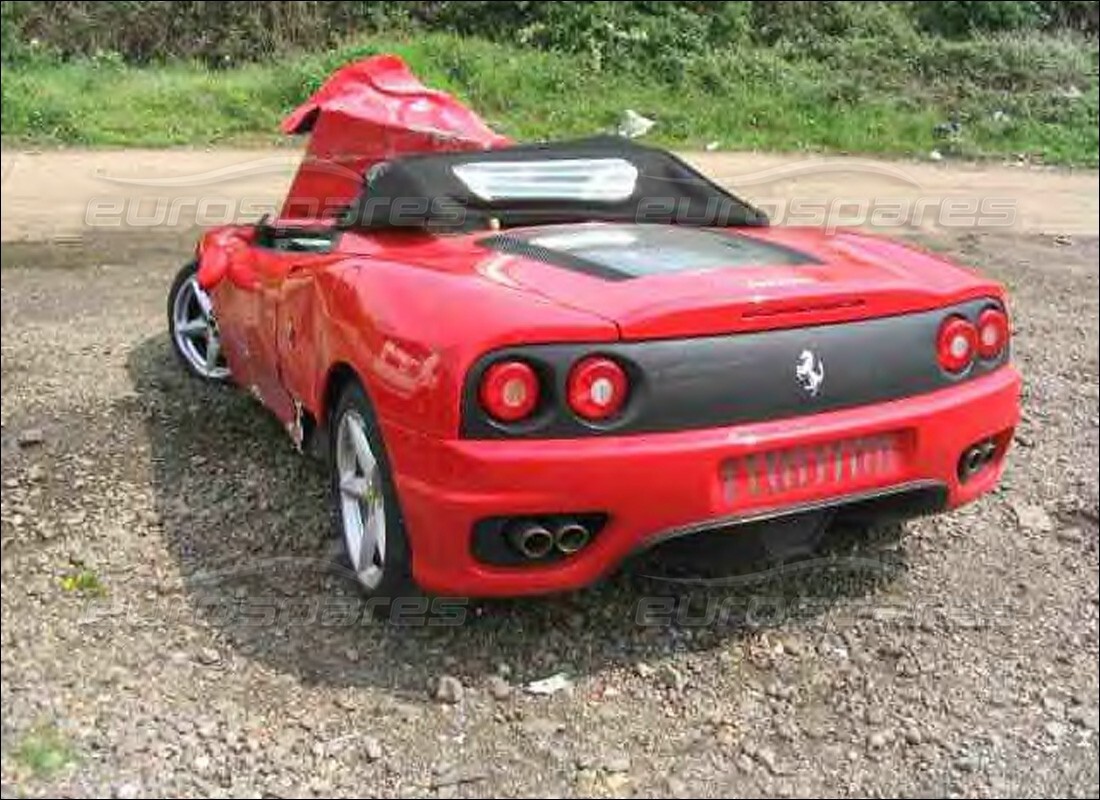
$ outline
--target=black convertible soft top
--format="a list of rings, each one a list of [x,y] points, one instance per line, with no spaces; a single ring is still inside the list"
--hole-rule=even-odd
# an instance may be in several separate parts
[[[348,208],[343,223],[344,227],[389,228],[412,227],[441,232],[560,223],[590,221],[657,223],[697,226],[767,226],[767,215],[718,186],[670,152],[637,144],[620,137],[606,136],[579,140],[514,146],[469,152],[435,153],[401,157],[372,166],[356,201]]]

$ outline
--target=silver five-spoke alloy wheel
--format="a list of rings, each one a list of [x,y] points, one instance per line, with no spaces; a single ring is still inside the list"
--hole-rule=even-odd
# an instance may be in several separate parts
[[[386,549],[386,512],[380,465],[370,445],[364,420],[357,411],[349,408],[339,421],[336,445],[336,463],[341,521],[347,556],[358,579],[368,590],[376,588],[383,578]]]
[[[193,370],[203,378],[219,381],[226,380],[230,375],[222,352],[218,330],[209,295],[199,284],[196,276],[192,276],[181,285],[174,299],[172,310],[172,332],[177,348]]]

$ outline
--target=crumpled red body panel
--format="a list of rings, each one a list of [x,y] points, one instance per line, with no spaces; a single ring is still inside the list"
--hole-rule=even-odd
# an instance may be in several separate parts
[[[289,222],[330,219],[350,203],[359,191],[365,171],[374,163],[402,155],[425,152],[485,149],[509,145],[511,140],[493,131],[476,114],[448,94],[425,87],[398,56],[380,55],[355,62],[335,72],[316,93],[284,120],[281,127],[286,134],[311,134],[307,151],[284,204],[280,218]]]
[[[205,292],[210,292],[227,276],[233,276],[236,263],[244,261],[247,256],[249,247],[252,243],[254,230],[250,227],[244,226],[226,225],[207,230],[199,241],[195,254],[198,265],[196,276],[199,284]]]

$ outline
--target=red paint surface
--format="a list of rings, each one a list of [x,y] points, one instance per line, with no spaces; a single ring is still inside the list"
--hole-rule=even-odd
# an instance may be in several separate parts
[[[993,487],[1003,471],[1003,454],[1018,419],[1019,378],[1013,368],[1007,366],[987,376],[914,398],[793,419],[704,430],[566,441],[465,441],[420,435],[392,421],[384,431],[398,474],[402,506],[413,543],[415,579],[427,590],[445,594],[506,595],[545,592],[584,586],[614,568],[627,555],[662,533],[720,518],[915,481],[934,480],[947,485],[951,507],[970,501]],[[896,469],[879,481],[849,478],[825,490],[796,489],[775,497],[741,497],[730,503],[725,493],[722,468],[730,457],[902,432],[910,443]],[[474,521],[490,515],[536,513],[548,511],[607,512],[609,521],[590,546],[569,560],[536,568],[496,567],[477,563],[470,554],[468,534]],[[1000,452],[996,461],[963,485],[956,478],[957,459],[967,446],[988,436],[999,436]]]
[[[479,441],[458,439],[462,382],[476,358],[505,345],[702,336],[833,323],[933,309],[980,296],[1005,300],[1001,286],[933,255],[863,234],[789,228],[741,229],[739,233],[805,251],[822,263],[802,266],[744,266],[613,282],[477,246],[482,233],[434,235],[412,231],[344,232],[328,254],[288,252],[257,247],[250,226],[210,230],[199,244],[200,280],[211,292],[228,362],[237,383],[254,391],[284,423],[292,420],[296,402],[323,424],[328,383],[337,368],[351,367],[374,404],[393,468],[410,541],[415,579],[431,591],[495,595],[540,592],[582,586],[615,566],[625,555],[668,529],[778,506],[915,481],[935,480],[947,486],[952,506],[969,501],[995,485],[1018,413],[1019,377],[1011,366],[940,391],[899,401],[770,422],[685,432],[565,440]],[[504,141],[450,97],[424,89],[393,59],[370,59],[339,72],[286,122],[286,130],[314,129],[308,157],[286,202],[334,194],[350,199],[364,166],[397,150],[496,146]],[[906,443],[890,470],[873,478],[794,488],[779,495],[730,499],[721,477],[724,464],[747,455],[885,434]],[[562,562],[526,569],[482,566],[470,557],[470,527],[481,517],[567,511],[608,513],[609,522],[590,547]],[[956,462],[966,446],[994,434],[1002,444],[995,464],[963,486],[955,478]],[[347,175],[310,169],[313,157],[346,168]]]
[[[949,263],[887,243],[888,259],[873,240],[854,234],[827,235],[816,230],[762,229],[751,234],[812,252],[825,262],[816,266],[719,269],[693,275],[656,276],[615,283],[476,246],[477,234],[438,236],[408,232],[344,233],[331,254],[290,253],[247,246],[231,236],[231,266],[212,292],[225,349],[235,379],[254,390],[284,422],[292,420],[294,398],[318,419],[324,420],[326,382],[337,365],[350,365],[366,388],[381,421],[412,546],[414,574],[424,587],[438,592],[516,594],[580,586],[601,575],[650,537],[672,528],[753,509],[718,504],[720,465],[730,457],[802,444],[906,430],[914,445],[887,484],[936,479],[949,487],[951,504],[966,502],[993,486],[1001,466],[960,487],[954,472],[961,450],[985,436],[1007,434],[1018,420],[1018,376],[1012,367],[932,394],[848,410],[766,423],[680,433],[604,437],[575,441],[460,441],[460,398],[466,373],[478,356],[504,345],[557,342],[605,342],[629,338],[707,335],[816,324],[925,310],[980,296],[1003,298],[1001,287]],[[570,510],[608,512],[611,521],[592,546],[564,563],[526,570],[478,566],[469,555],[470,528],[481,517]],[[821,499],[812,491],[769,498],[772,504]],[[203,262],[227,240],[221,230],[206,239]],[[856,483],[828,487],[821,496],[841,495],[870,487]]]

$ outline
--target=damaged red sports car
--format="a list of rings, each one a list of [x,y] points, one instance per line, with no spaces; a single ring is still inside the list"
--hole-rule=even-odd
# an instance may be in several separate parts
[[[297,444],[322,451],[331,469],[334,507],[348,564],[366,592],[391,597],[410,581],[433,593],[514,595],[571,589],[593,582],[634,552],[676,536],[772,518],[924,513],[965,504],[995,486],[1018,419],[1020,378],[1009,362],[1009,323],[1003,287],[937,256],[862,233],[768,226],[767,217],[670,154],[613,137],[520,146],[495,133],[453,98],[422,86],[398,58],[383,55],[342,68],[283,124],[286,132],[311,134],[307,153],[277,218],[208,231],[171,289],[168,306],[172,342],[185,367],[202,379],[231,382],[251,392],[283,422]]]

